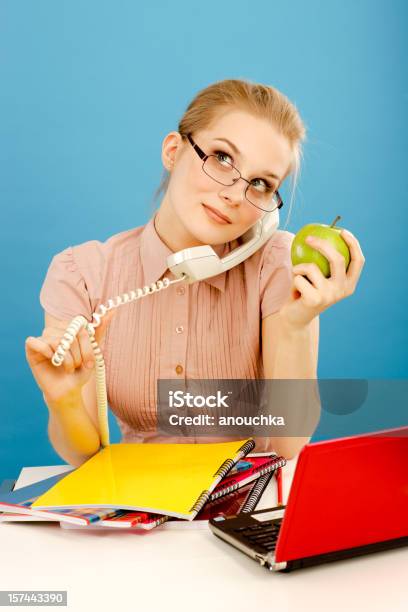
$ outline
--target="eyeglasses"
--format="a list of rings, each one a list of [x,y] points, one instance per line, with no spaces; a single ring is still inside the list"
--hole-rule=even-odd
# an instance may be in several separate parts
[[[274,190],[262,179],[254,179],[249,181],[243,177],[238,169],[226,160],[221,157],[227,155],[217,151],[216,154],[208,155],[195,143],[190,134],[187,134],[187,138],[200,158],[203,160],[202,170],[211,178],[220,184],[227,186],[232,186],[240,179],[244,180],[247,184],[244,195],[247,201],[257,208],[266,212],[271,212],[282,207],[283,202],[278,190]]]

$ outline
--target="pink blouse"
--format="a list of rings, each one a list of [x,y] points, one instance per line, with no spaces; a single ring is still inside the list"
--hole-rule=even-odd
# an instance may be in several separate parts
[[[158,441],[155,429],[157,379],[250,379],[263,378],[261,342],[261,319],[278,311],[289,295],[292,283],[291,245],[294,234],[279,229],[259,250],[239,265],[224,273],[190,285],[182,282],[131,303],[119,307],[107,330],[104,349],[108,402],[122,431],[122,442]],[[40,292],[40,303],[46,312],[60,320],[69,320],[80,313],[89,320],[100,303],[107,304],[108,299],[155,282],[163,277],[174,278],[167,268],[166,259],[172,252],[157,235],[153,215],[148,224],[113,235],[104,242],[92,240],[65,249],[53,257]],[[221,257],[240,244],[239,239],[214,248]]]

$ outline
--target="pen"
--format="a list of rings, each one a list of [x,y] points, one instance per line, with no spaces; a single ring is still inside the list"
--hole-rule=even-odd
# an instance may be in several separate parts
[[[252,467],[253,463],[249,461],[239,461],[235,466],[229,473],[229,475],[231,475],[248,469]]]
[[[277,505],[281,506],[282,504],[283,506],[282,486],[282,468],[280,467],[276,470],[277,490]]]

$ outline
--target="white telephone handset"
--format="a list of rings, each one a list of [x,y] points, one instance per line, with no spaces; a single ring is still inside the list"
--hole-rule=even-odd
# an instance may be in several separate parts
[[[108,300],[108,306],[101,304],[92,315],[94,322],[90,323],[81,314],[73,318],[51,360],[54,366],[59,366],[63,363],[65,354],[82,328],[86,329],[89,335],[95,358],[96,384],[96,393],[98,412],[98,419],[102,446],[109,445],[108,407],[107,400],[105,366],[103,355],[95,339],[95,330],[99,325],[104,315],[110,310],[166,288],[171,285],[183,281],[190,284],[222,273],[236,266],[249,257],[260,248],[272,236],[279,226],[279,209],[266,213],[263,217],[242,236],[243,243],[221,260],[211,246],[207,245],[188,248],[173,254],[167,258],[168,269],[177,277],[173,281],[166,278],[143,288],[137,289]]]
[[[236,266],[253,254],[270,238],[279,226],[279,209],[274,211],[265,213],[263,217],[242,236],[243,243],[231,252],[225,258],[220,259],[211,246],[207,245],[188,248],[173,254],[167,258],[168,269],[178,278],[182,279],[185,274],[184,281],[190,283],[202,280],[222,273]]]

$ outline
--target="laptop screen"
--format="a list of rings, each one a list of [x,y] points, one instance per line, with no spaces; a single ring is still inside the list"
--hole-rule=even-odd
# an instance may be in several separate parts
[[[276,562],[286,561],[408,536],[408,427],[309,444],[302,449],[297,464],[276,549]]]

